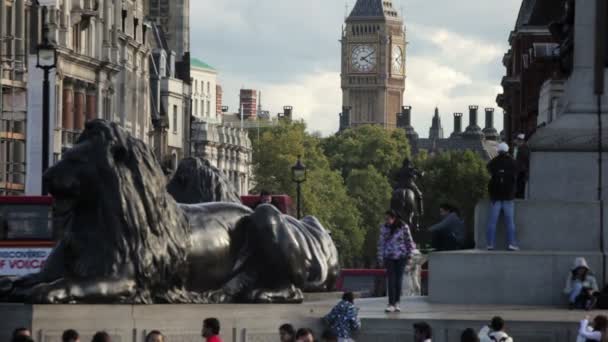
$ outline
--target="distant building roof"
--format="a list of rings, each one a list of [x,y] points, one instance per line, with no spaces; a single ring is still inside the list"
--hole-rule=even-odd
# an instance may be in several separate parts
[[[493,158],[497,155],[496,148],[499,142],[480,139],[474,139],[461,136],[457,136],[446,139],[434,139],[422,138],[417,141],[417,147],[419,151],[425,150],[429,153],[437,153],[449,151],[464,151],[469,150],[478,154],[487,161]]]
[[[191,64],[191,68],[207,69],[216,71],[216,69],[208,64],[196,58],[191,57],[190,60]]]

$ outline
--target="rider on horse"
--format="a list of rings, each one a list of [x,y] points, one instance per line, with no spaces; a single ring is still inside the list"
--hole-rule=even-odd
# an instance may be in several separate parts
[[[423,207],[423,196],[421,191],[415,183],[416,179],[421,177],[424,175],[414,167],[409,158],[406,158],[403,163],[402,167],[399,171],[397,179],[397,189],[408,189],[413,191],[415,195],[416,199],[416,203],[418,210],[418,214],[420,217],[424,214]]]

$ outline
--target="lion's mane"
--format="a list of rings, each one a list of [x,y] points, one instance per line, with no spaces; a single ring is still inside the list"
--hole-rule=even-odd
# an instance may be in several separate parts
[[[85,232],[90,238],[74,242],[89,245],[80,246],[85,252],[78,256],[85,259],[76,262],[86,262],[82,266],[94,269],[106,276],[111,275],[122,266],[132,267],[138,291],[137,296],[133,301],[142,303],[192,301],[189,294],[183,290],[187,279],[187,257],[190,246],[190,227],[184,214],[165,189],[166,183],[161,167],[150,149],[141,141],[132,137],[116,124],[100,120],[94,120],[87,124],[77,143],[92,142],[98,151],[110,151],[110,153],[98,153],[88,158],[95,158],[100,178],[101,193],[98,199],[97,219],[104,224],[92,224]],[[82,223],[82,218],[77,220],[78,212],[75,208],[73,225]],[[83,230],[82,226],[69,227],[73,232]],[[85,257],[86,253],[97,255],[95,259]],[[77,239],[82,233],[71,234],[72,239]],[[101,274],[88,274],[94,276]]]
[[[238,193],[232,184],[219,169],[215,168],[208,160],[193,157],[184,159],[180,162],[176,172],[166,188],[178,203],[189,204],[216,202],[241,203],[240,198]]]

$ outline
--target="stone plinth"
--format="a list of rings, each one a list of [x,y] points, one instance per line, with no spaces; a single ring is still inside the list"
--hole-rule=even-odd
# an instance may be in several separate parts
[[[569,271],[576,257],[585,257],[601,282],[603,274],[602,267],[602,256],[601,252],[557,251],[528,251],[518,252],[496,251],[491,252],[471,250],[454,252],[434,253],[430,256],[429,269],[429,298],[434,303],[457,304],[510,305],[566,305],[567,301],[563,291]]]
[[[601,247],[600,241],[601,233],[599,215],[600,205],[597,201],[581,202],[529,200],[525,201],[516,201],[515,210],[515,218],[517,237],[520,247],[525,251],[566,251],[599,252]],[[481,249],[487,247],[486,236],[486,228],[489,215],[489,200],[478,203],[475,212],[475,239],[477,247]],[[497,249],[507,249],[505,221],[501,219],[497,227],[496,244]],[[603,230],[608,232],[608,226]]]

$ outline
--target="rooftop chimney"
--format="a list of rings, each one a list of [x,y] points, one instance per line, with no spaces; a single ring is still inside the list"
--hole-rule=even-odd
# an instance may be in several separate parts
[[[468,137],[474,138],[478,138],[483,137],[483,134],[480,127],[478,125],[478,109],[479,107],[475,105],[471,105],[470,107],[469,105],[469,126],[467,127],[464,135]]]
[[[486,139],[489,140],[495,141],[499,140],[499,135],[497,131],[494,127],[494,108],[486,108],[485,110],[486,118],[486,122],[485,127],[483,130]]]
[[[293,108],[292,106],[284,106],[283,109],[283,113],[279,113],[279,119],[287,120],[288,122],[292,122]]]
[[[403,106],[401,113],[397,113],[397,127],[404,129],[409,142],[411,147],[413,151],[417,151],[417,143],[419,136],[411,124],[411,116],[412,106]]]
[[[459,136],[462,134],[462,121],[463,113],[454,113],[454,131],[452,135],[452,137]]]

